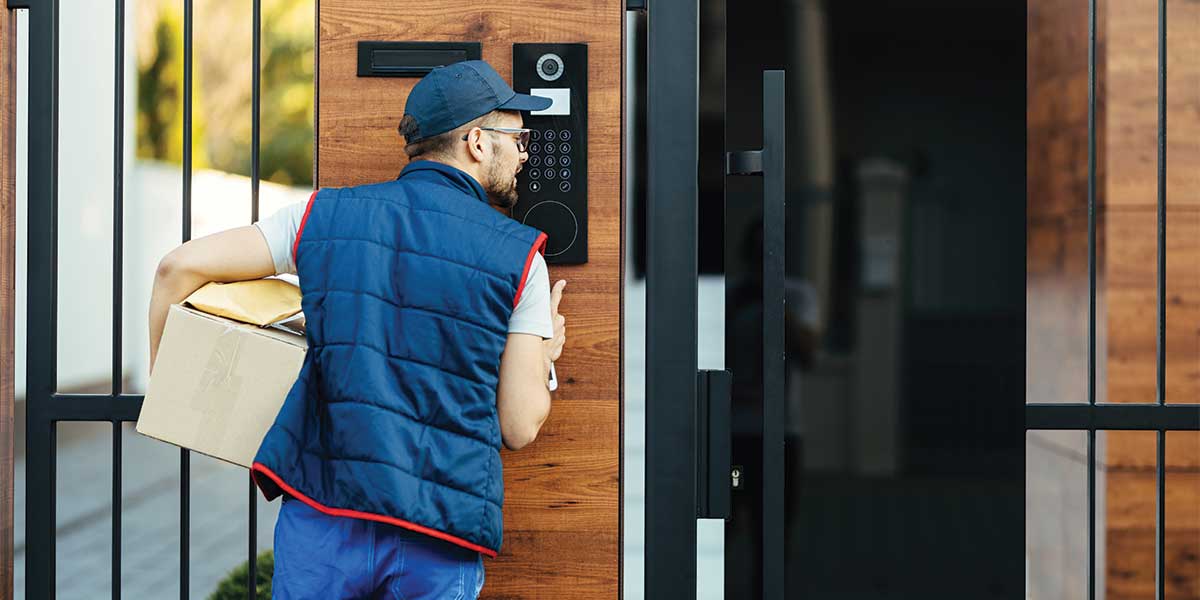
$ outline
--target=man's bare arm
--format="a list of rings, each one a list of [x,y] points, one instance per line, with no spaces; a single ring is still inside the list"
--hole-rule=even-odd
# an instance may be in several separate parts
[[[152,370],[170,305],[181,301],[208,282],[227,282],[257,279],[275,274],[274,264],[267,242],[255,226],[245,226],[217,233],[190,241],[174,249],[161,260],[156,271],[149,311],[150,361]]]
[[[497,407],[503,444],[511,450],[519,450],[534,440],[549,414],[551,401],[550,393],[547,386],[550,364],[559,357],[566,339],[565,328],[566,319],[558,313],[558,308],[566,282],[558,281],[551,292],[551,310],[555,336],[548,341],[534,335],[517,333],[509,334],[500,364],[500,378],[497,393]]]
[[[549,374],[542,337],[530,334],[511,333],[508,337],[501,359],[499,382],[497,393],[497,407],[503,444],[511,450],[519,450],[535,439],[550,410],[550,393],[546,384]]]

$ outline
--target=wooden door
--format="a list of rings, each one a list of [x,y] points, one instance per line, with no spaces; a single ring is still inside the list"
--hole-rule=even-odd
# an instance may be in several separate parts
[[[354,185],[393,179],[407,162],[397,130],[408,94],[417,78],[357,78],[357,42],[362,41],[480,41],[483,57],[510,82],[513,42],[588,43],[588,174],[589,262],[580,266],[550,265],[550,278],[569,280],[561,311],[568,319],[569,341],[557,368],[561,383],[549,418],[538,439],[523,451],[503,453],[505,468],[504,544],[498,559],[488,561],[484,598],[613,598],[619,595],[621,536],[621,328],[622,316],[621,133],[622,1],[601,0],[568,4],[546,0],[415,0],[399,3],[383,0],[318,0],[317,28],[316,182],[321,187]]]

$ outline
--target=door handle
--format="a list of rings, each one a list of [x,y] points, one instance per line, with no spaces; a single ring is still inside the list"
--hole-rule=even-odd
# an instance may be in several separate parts
[[[726,175],[751,175],[763,177],[763,184],[762,373],[762,441],[762,497],[763,549],[762,555],[763,599],[782,600],[784,595],[784,486],[786,474],[784,462],[785,382],[785,334],[784,327],[785,295],[785,140],[785,75],[783,70],[768,70],[763,72],[763,148],[726,153]]]

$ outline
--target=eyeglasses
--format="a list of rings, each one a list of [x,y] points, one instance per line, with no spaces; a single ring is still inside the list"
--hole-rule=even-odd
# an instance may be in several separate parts
[[[493,131],[517,136],[515,139],[517,146],[519,152],[526,152],[530,139],[531,129],[525,128],[489,127],[479,127],[479,129],[487,131]],[[469,133],[463,135],[462,140],[465,141],[469,138]]]

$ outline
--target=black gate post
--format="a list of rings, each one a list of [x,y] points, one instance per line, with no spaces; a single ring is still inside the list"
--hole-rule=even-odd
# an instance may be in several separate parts
[[[56,325],[57,293],[56,269],[57,257],[57,172],[58,0],[9,2],[9,8],[29,8],[28,128],[27,221],[27,235],[26,424],[26,504],[39,510],[27,510],[26,531],[26,598],[50,599],[54,597],[55,571],[55,442],[56,426],[50,407],[56,384],[57,329]]]
[[[655,0],[648,3],[647,87],[647,285],[646,308],[646,411],[645,598],[673,598],[694,596],[696,584],[696,506],[695,441],[698,352],[697,346],[698,110],[698,0]]]

